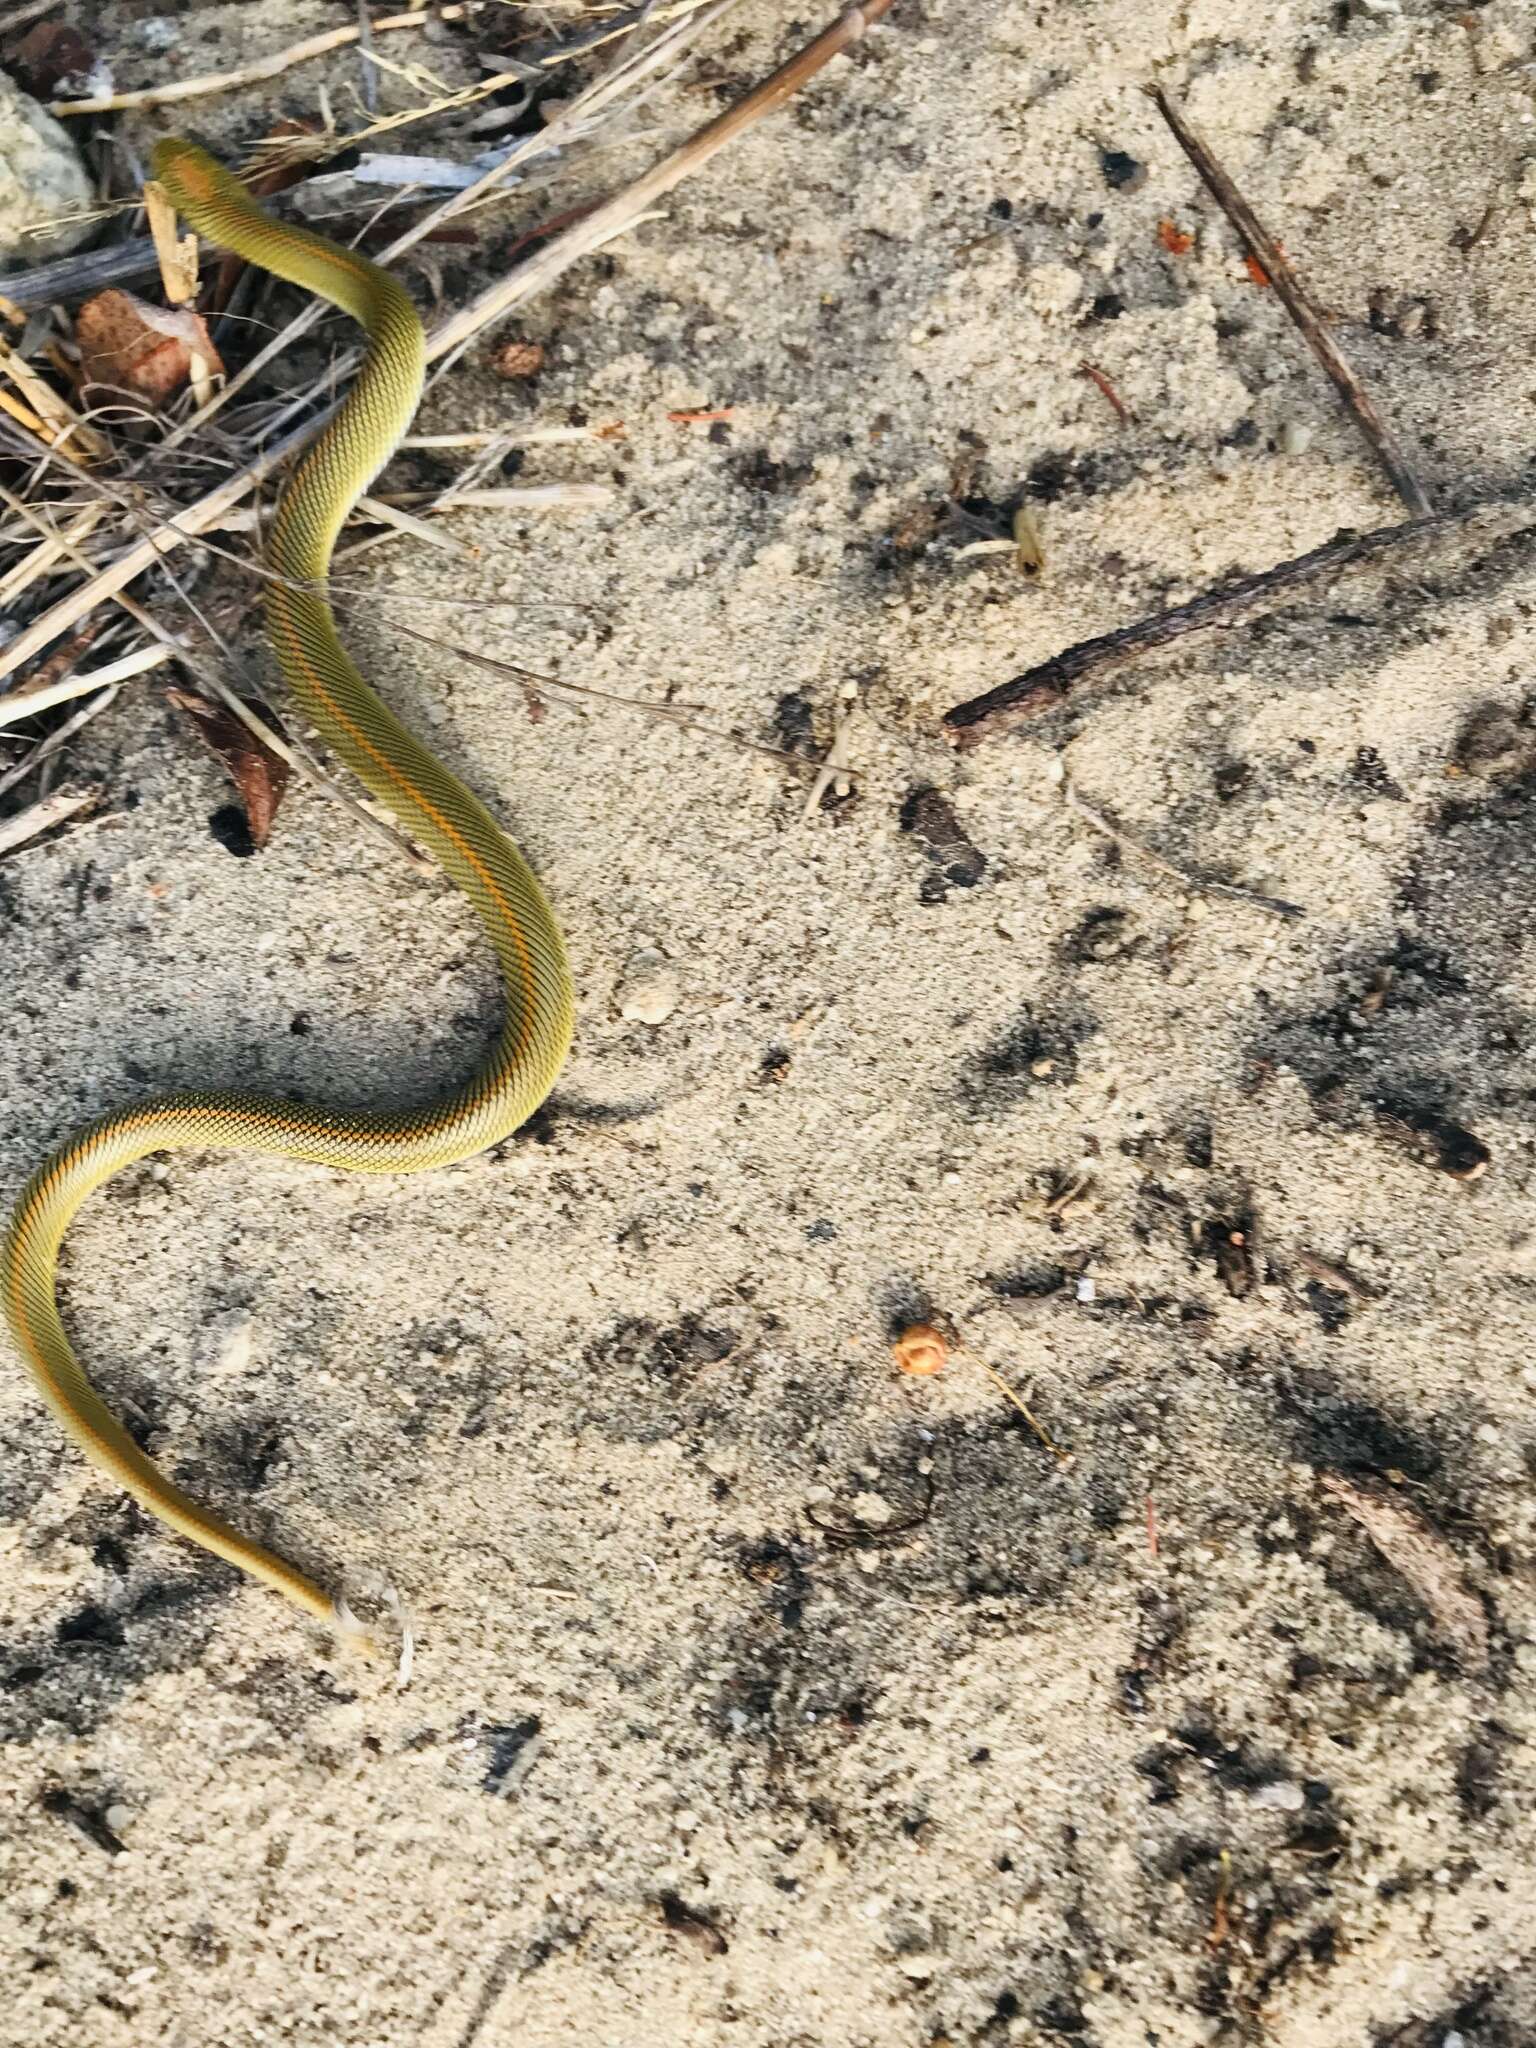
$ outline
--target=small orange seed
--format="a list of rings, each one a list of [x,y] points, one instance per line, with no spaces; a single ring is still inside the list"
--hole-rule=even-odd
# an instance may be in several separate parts
[[[892,1353],[899,1371],[912,1376],[933,1376],[943,1369],[949,1354],[949,1347],[942,1333],[930,1324],[919,1324],[907,1328],[892,1346]]]

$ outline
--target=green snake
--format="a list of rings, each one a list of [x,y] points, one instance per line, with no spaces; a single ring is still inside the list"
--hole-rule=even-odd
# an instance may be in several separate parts
[[[304,456],[273,514],[267,553],[266,623],[276,658],[299,709],[364,785],[435,858],[470,899],[490,935],[505,986],[505,1018],[499,1039],[474,1078],[445,1099],[392,1116],[314,1108],[235,1089],[166,1094],[106,1116],[70,1139],[34,1174],[22,1192],[0,1255],[0,1290],[16,1346],[66,1433],[86,1455],[160,1520],[324,1620],[346,1618],[342,1605],[316,1582],[191,1500],[147,1457],[90,1385],[66,1335],[56,1301],[57,1252],[71,1220],[92,1191],[132,1162],[175,1147],[255,1152],[361,1172],[403,1173],[448,1165],[492,1146],[517,1129],[546,1097],[564,1062],[573,1029],[573,996],[562,937],[534,873],[488,812],[379,701],[341,644],[325,590],[335,538],[350,510],[394,452],[414,415],[422,390],[426,342],[415,307],[399,283],[361,256],[303,228],[275,221],[203,149],[169,138],[154,147],[154,169],[177,209],[204,238],[336,305],[362,324],[369,341],[365,362],[337,415]]]

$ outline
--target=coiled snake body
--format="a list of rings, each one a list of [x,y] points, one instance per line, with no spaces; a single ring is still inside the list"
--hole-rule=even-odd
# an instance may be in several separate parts
[[[505,985],[506,1016],[499,1040],[475,1077],[443,1101],[396,1116],[329,1111],[230,1090],[163,1095],[100,1120],[71,1139],[33,1175],[20,1198],[0,1255],[0,1291],[16,1345],[66,1432],[91,1459],[161,1520],[322,1618],[335,1618],[336,1602],[318,1584],[192,1501],[147,1458],[88,1383],[65,1334],[55,1299],[56,1254],[68,1225],[89,1194],[124,1166],[162,1149],[199,1148],[265,1153],[354,1171],[398,1173],[446,1165],[497,1143],[524,1122],[552,1087],[570,1044],[574,1004],[562,938],[537,879],[487,811],[379,701],[340,644],[324,587],[335,539],[349,511],[394,451],[415,413],[423,381],[424,335],[415,309],[400,284],[364,258],[304,229],[275,221],[203,150],[175,138],[156,144],[154,169],[179,210],[204,237],[342,308],[362,324],[370,342],[363,368],[335,419],[301,461],[275,512],[268,545],[267,626],[280,667],[301,712],[367,787],[433,855],[474,904],[495,948]]]

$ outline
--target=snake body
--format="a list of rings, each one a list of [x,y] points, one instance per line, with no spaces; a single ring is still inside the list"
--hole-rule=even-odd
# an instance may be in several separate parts
[[[376,265],[312,232],[273,220],[204,150],[176,138],[156,144],[154,169],[181,214],[207,239],[337,305],[363,325],[369,340],[365,363],[338,414],[305,456],[282,496],[269,532],[266,622],[277,660],[298,707],[363,783],[433,855],[474,904],[495,949],[505,986],[506,1010],[501,1036],[474,1078],[446,1099],[399,1115],[361,1114],[298,1105],[239,1090],[165,1094],[103,1118],[69,1140],[34,1174],[21,1195],[0,1254],[0,1292],[16,1346],[66,1433],[84,1453],[162,1521],[323,1619],[336,1619],[338,1605],[320,1585],[191,1500],[146,1456],[92,1388],[70,1346],[56,1303],[56,1255],[71,1220],[91,1192],[131,1162],[174,1147],[262,1153],[362,1172],[399,1173],[437,1167],[471,1156],[511,1134],[545,1098],[563,1064],[572,1032],[573,998],[562,938],[536,876],[487,811],[379,701],[342,646],[324,589],[333,546],[346,515],[398,446],[420,400],[426,351],[421,323],[403,287]]]

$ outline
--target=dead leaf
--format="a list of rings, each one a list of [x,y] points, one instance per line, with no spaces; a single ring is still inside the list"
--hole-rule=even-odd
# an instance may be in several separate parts
[[[97,293],[80,307],[75,319],[75,337],[81,353],[82,381],[132,392],[157,407],[195,375],[205,380],[224,368],[201,317],[187,308],[169,309],[148,304],[126,291],[114,288]]]
[[[1425,1604],[1437,1628],[1468,1676],[1486,1674],[1489,1662],[1488,1619],[1482,1603],[1467,1580],[1458,1557],[1444,1536],[1412,1507],[1375,1486],[1364,1486],[1334,1471],[1321,1474],[1322,1489],[1356,1519],[1387,1563],[1392,1566]]]
[[[172,688],[165,693],[172,705],[189,715],[202,741],[224,766],[240,793],[253,848],[265,846],[289,780],[289,764],[269,749],[233,713],[192,692]]]
[[[38,22],[7,55],[6,66],[31,95],[44,102],[59,97],[82,96],[90,91],[97,56],[75,29],[59,22]]]

